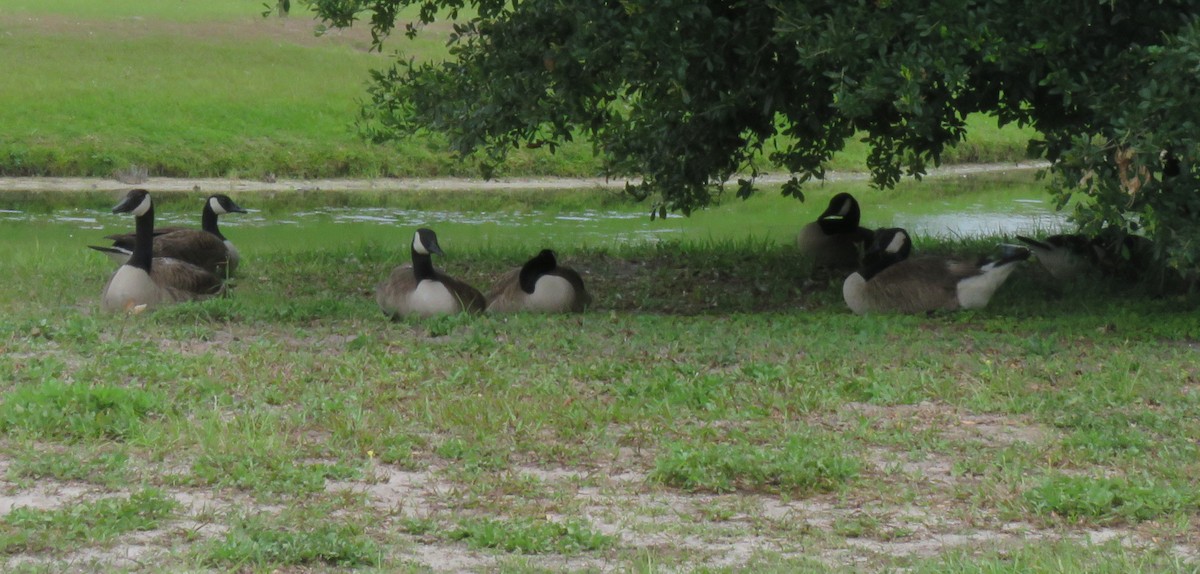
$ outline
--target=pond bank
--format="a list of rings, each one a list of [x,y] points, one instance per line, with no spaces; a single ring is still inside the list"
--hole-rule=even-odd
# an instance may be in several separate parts
[[[288,179],[269,181],[229,178],[149,178],[140,182],[124,182],[108,178],[70,177],[0,177],[0,192],[13,191],[29,192],[106,191],[123,191],[135,186],[154,192],[228,192],[343,191],[395,190],[400,191],[443,190],[480,190],[575,189],[620,188],[637,179],[577,178],[499,178],[490,180],[463,178]],[[1043,169],[1049,165],[1044,162],[1023,162],[1017,163],[959,164],[929,170],[927,177],[937,177]],[[827,172],[825,181],[867,180],[867,172]],[[789,180],[787,174],[764,174],[755,180],[761,185],[779,184]]]

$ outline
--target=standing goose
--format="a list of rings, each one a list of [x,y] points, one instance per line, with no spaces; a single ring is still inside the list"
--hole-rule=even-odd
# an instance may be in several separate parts
[[[559,266],[554,251],[544,248],[539,254],[532,258],[521,267],[508,273],[499,280],[488,296],[487,312],[517,312],[521,311],[555,313],[581,312],[592,302],[579,273],[568,267]]]
[[[102,293],[102,308],[106,311],[122,311],[136,306],[145,305],[150,308],[173,303],[206,298],[222,293],[224,289],[222,281],[214,274],[193,264],[171,258],[152,256],[154,234],[153,225],[153,203],[148,192],[142,189],[136,189],[129,192],[121,203],[113,208],[113,213],[133,213],[135,217],[136,239],[127,262],[121,265],[111,276]]]
[[[153,256],[158,257],[170,257],[195,264],[221,277],[232,275],[241,259],[233,244],[221,232],[218,226],[218,216],[230,213],[247,213],[225,194],[214,194],[206,200],[201,219],[201,229],[178,227],[164,227],[155,230],[153,241]],[[114,242],[111,247],[89,246],[102,252],[118,263],[124,263],[129,257],[136,240],[136,233],[106,235]]]
[[[412,265],[405,264],[394,268],[389,277],[376,286],[376,300],[383,312],[394,320],[413,315],[425,317],[442,314],[450,314],[462,312],[482,312],[487,304],[484,296],[476,289],[435,269],[432,262],[431,254],[443,254],[438,244],[436,235],[431,229],[421,228],[414,235],[411,248]]]
[[[1019,262],[1031,256],[1029,250],[1006,245],[1006,253],[998,260],[981,259],[974,262],[948,257],[925,257],[906,259],[911,249],[911,240],[905,230],[896,228],[878,230],[863,268],[847,277],[843,286],[843,298],[854,313],[883,312],[918,313],[939,310],[976,309],[985,307],[997,288],[1004,283]]]
[[[871,243],[873,236],[872,230],[860,226],[861,213],[859,205],[855,198],[848,193],[840,193],[832,197],[826,210],[813,222],[806,225],[797,236],[796,242],[803,256],[809,259],[815,267],[843,269],[858,268],[861,250]]]

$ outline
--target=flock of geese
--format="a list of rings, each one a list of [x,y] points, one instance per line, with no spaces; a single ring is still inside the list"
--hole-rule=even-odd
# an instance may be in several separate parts
[[[145,189],[134,189],[113,209],[113,213],[129,213],[135,217],[135,233],[106,236],[114,243],[110,246],[88,246],[107,255],[120,265],[107,282],[102,292],[101,307],[107,311],[137,311],[180,302],[204,299],[224,294],[227,280],[236,269],[240,258],[235,247],[219,230],[218,217],[225,214],[246,212],[226,195],[218,194],[208,198],[203,209],[201,229],[170,227],[154,228],[154,201]],[[421,227],[414,235],[411,247],[411,263],[397,267],[376,288],[376,299],[382,311],[393,319],[465,312],[581,312],[592,302],[579,273],[568,267],[558,265],[555,252],[544,249],[522,266],[504,275],[486,297],[475,288],[436,269],[432,262],[432,254],[442,254],[435,232]]]
[[[843,298],[853,313],[884,312],[914,313],[983,308],[1020,262],[1034,255],[1055,279],[1068,280],[1114,259],[1110,243],[1075,235],[1055,235],[1040,241],[1018,236],[1025,246],[1003,245],[999,256],[974,259],[935,256],[911,257],[912,240],[903,228],[868,229],[860,226],[861,208],[848,192],[835,195],[817,220],[805,226],[796,238],[799,251],[817,267],[833,270],[853,270],[843,282]],[[101,305],[105,311],[131,311],[221,295],[239,263],[238,252],[217,226],[219,215],[246,212],[226,195],[211,195],[204,204],[201,229],[170,227],[154,228],[154,201],[145,189],[134,189],[112,211],[134,215],[135,233],[110,235],[111,246],[91,246],[120,264],[103,289]],[[434,267],[431,255],[443,254],[434,231],[423,227],[415,232],[411,246],[411,263],[397,267],[376,288],[376,301],[384,314],[394,319],[466,312],[581,312],[593,301],[579,273],[558,264],[554,251],[544,249],[522,266],[501,277],[488,295]]]
[[[1055,281],[1062,283],[1099,275],[1132,281],[1157,278],[1161,286],[1169,280],[1182,285],[1188,282],[1175,272],[1154,271],[1154,247],[1147,238],[1110,231],[1095,237],[1073,234],[1052,235],[1041,240],[1016,235],[1023,245],[1001,244],[999,255],[975,258],[929,256],[910,258],[912,243],[907,231],[901,228],[866,229],[860,226],[860,206],[850,194],[842,193],[832,197],[827,208],[818,218],[803,229],[797,239],[798,248],[817,266],[833,269],[853,270],[843,282],[843,298],[853,313],[882,312],[916,313],[946,310],[983,308],[1021,262],[1033,256]]]

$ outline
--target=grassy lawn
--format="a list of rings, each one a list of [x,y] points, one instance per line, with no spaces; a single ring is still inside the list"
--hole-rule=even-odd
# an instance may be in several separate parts
[[[4,49],[0,51],[0,111],[0,175],[86,176],[132,178],[140,176],[263,178],[282,177],[478,176],[475,165],[454,160],[438,137],[424,136],[384,147],[360,141],[354,127],[370,70],[387,67],[397,49],[405,58],[428,59],[444,58],[448,24],[431,25],[413,42],[399,35],[390,41],[384,54],[369,52],[369,32],[365,27],[315,36],[316,22],[301,10],[289,18],[261,18],[262,0],[173,1],[125,0],[114,2],[0,0],[0,27]],[[971,118],[971,139],[945,158],[947,162],[1006,161],[1022,158],[1030,131],[1010,126],[1000,130],[989,117]],[[535,150],[516,150],[504,175],[598,176],[599,165],[586,141],[562,146],[556,154]],[[830,163],[834,169],[863,171],[867,152],[861,143],[851,142],[846,152]]]
[[[596,308],[579,316],[458,316],[390,323],[376,310],[370,289],[406,255],[411,226],[346,225],[344,234],[230,224],[225,231],[239,246],[244,262],[232,297],[132,316],[102,316],[96,300],[111,266],[83,246],[130,224],[127,219],[98,217],[97,222],[5,223],[0,235],[10,254],[0,261],[0,390],[0,539],[6,571],[341,571],[570,571],[853,572],[901,569],[914,572],[1194,572],[1198,564],[1200,330],[1195,299],[1153,299],[1123,287],[1087,284],[1065,291],[1032,264],[1020,269],[985,310],[933,316],[853,316],[840,300],[841,277],[811,273],[798,261],[785,230],[746,240],[754,216],[718,211],[730,220],[724,231],[688,231],[669,241],[596,244],[562,221],[553,246],[586,277]],[[463,226],[442,228],[441,268],[482,288],[546,241],[514,227],[501,241]],[[238,196],[239,203],[277,220],[327,202],[315,196]],[[456,210],[462,197],[359,197],[390,212]],[[544,196],[543,209],[632,209],[599,192]],[[988,251],[1000,238],[919,241],[924,251]],[[932,188],[906,199],[969,201]],[[164,217],[183,211],[184,201],[163,201]],[[757,199],[729,209],[761,210]],[[85,195],[99,209],[113,200]]]

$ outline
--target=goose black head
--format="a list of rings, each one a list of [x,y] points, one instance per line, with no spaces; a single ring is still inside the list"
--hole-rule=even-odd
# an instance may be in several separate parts
[[[842,192],[832,197],[826,210],[818,217],[817,221],[823,232],[829,235],[855,232],[860,224],[861,214],[858,202],[851,194]]]
[[[874,239],[863,255],[861,275],[868,279],[888,267],[907,259],[911,253],[912,247],[911,239],[906,231],[901,228],[881,228],[875,232]]]
[[[413,239],[412,248],[414,252],[423,255],[435,254],[442,255],[443,253],[438,243],[435,232],[427,228],[419,228],[416,232]]]
[[[136,216],[142,216],[149,212],[152,206],[152,202],[148,191],[144,189],[135,189],[128,192],[124,199],[112,209],[112,213],[131,213]]]
[[[220,215],[231,213],[248,213],[245,209],[236,204],[231,198],[223,194],[217,194],[209,197],[208,202],[208,208],[212,210],[215,214]]]
[[[557,268],[557,262],[555,253],[549,249],[543,249],[534,257],[527,261],[520,271],[519,280],[522,291],[529,294],[533,294],[538,279],[543,275],[552,271]]]

